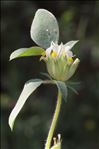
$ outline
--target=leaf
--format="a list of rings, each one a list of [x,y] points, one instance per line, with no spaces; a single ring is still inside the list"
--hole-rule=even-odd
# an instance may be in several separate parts
[[[57,41],[58,43],[59,35],[59,29],[57,21],[54,15],[50,12],[44,9],[38,9],[35,15],[32,23],[30,32],[32,40],[35,42],[36,42],[36,44],[46,49],[46,48],[50,47],[50,45],[52,41],[56,43]]]
[[[31,94],[33,92],[44,82],[40,79],[32,79],[30,80],[25,83],[25,84],[21,94],[16,104],[9,117],[9,125],[11,129],[12,131],[13,129],[14,123],[17,116],[24,105],[27,99]]]
[[[64,100],[67,101],[67,87],[65,83],[61,81],[55,81],[56,84],[58,88],[62,94]]]
[[[33,47],[27,48],[22,48],[14,51],[10,56],[10,60],[20,57],[31,56],[35,56],[42,55],[43,52],[44,54],[45,50],[40,47],[35,47],[37,46]]]

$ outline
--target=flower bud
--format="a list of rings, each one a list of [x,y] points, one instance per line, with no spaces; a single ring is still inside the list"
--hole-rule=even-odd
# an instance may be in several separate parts
[[[54,142],[54,145],[50,148],[53,149],[61,149],[61,136],[62,135],[58,134],[58,139],[56,141],[56,138],[53,138]]]

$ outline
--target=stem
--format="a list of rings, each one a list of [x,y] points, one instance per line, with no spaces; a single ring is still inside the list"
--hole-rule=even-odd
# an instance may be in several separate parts
[[[54,129],[55,129],[58,118],[60,110],[62,98],[61,92],[59,91],[58,90],[58,95],[56,107],[55,111],[52,122],[48,135],[47,140],[45,145],[45,149],[50,149],[52,137],[53,137]]]

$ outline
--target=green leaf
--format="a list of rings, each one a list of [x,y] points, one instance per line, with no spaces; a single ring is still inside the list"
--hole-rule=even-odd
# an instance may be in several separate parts
[[[52,41],[56,43],[57,41],[58,43],[59,35],[59,29],[57,21],[54,15],[50,12],[44,9],[38,9],[35,15],[32,23],[30,32],[32,40],[37,44],[42,47],[46,49],[46,48],[50,47],[50,45]]]
[[[65,83],[61,81],[55,81],[56,84],[58,88],[62,94],[63,99],[66,101],[67,101],[67,87]]]
[[[25,84],[21,94],[16,104],[9,117],[9,125],[11,129],[12,131],[13,129],[14,123],[17,116],[24,105],[27,99],[31,94],[33,92],[44,82],[40,79],[32,79],[30,80],[25,83]]]
[[[38,47],[34,46],[36,47],[25,48],[21,48],[17,50],[14,51],[10,56],[10,60],[20,57],[31,56],[35,56],[42,55],[43,52],[44,54],[45,50],[40,47]]]

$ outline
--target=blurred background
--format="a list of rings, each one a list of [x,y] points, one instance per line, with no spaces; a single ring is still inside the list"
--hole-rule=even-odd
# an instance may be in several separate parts
[[[77,57],[79,57],[81,61],[78,69],[72,80],[81,82],[79,86],[75,86],[78,91],[78,95],[74,94],[71,90],[68,90],[68,97],[67,104],[63,101],[60,115],[56,129],[54,135],[55,136],[60,132],[62,136],[62,149],[99,149],[99,1],[70,1],[38,1],[2,1],[1,4],[1,149],[43,149],[55,107],[56,101],[57,90],[55,86],[45,86],[43,85],[36,90],[30,97],[27,101],[16,120],[15,127],[12,133],[8,125],[8,117],[18,98],[26,81],[32,78],[40,78],[45,79],[39,72],[46,72],[46,68],[44,63],[39,61],[39,57],[32,57],[20,58],[9,62],[9,57],[12,52],[17,49],[23,47],[30,47],[36,44],[31,40],[30,35],[30,28],[35,12],[40,8],[44,8],[52,12],[56,17],[59,23],[60,31],[60,42],[65,43],[70,40],[80,40],[74,51]]]

